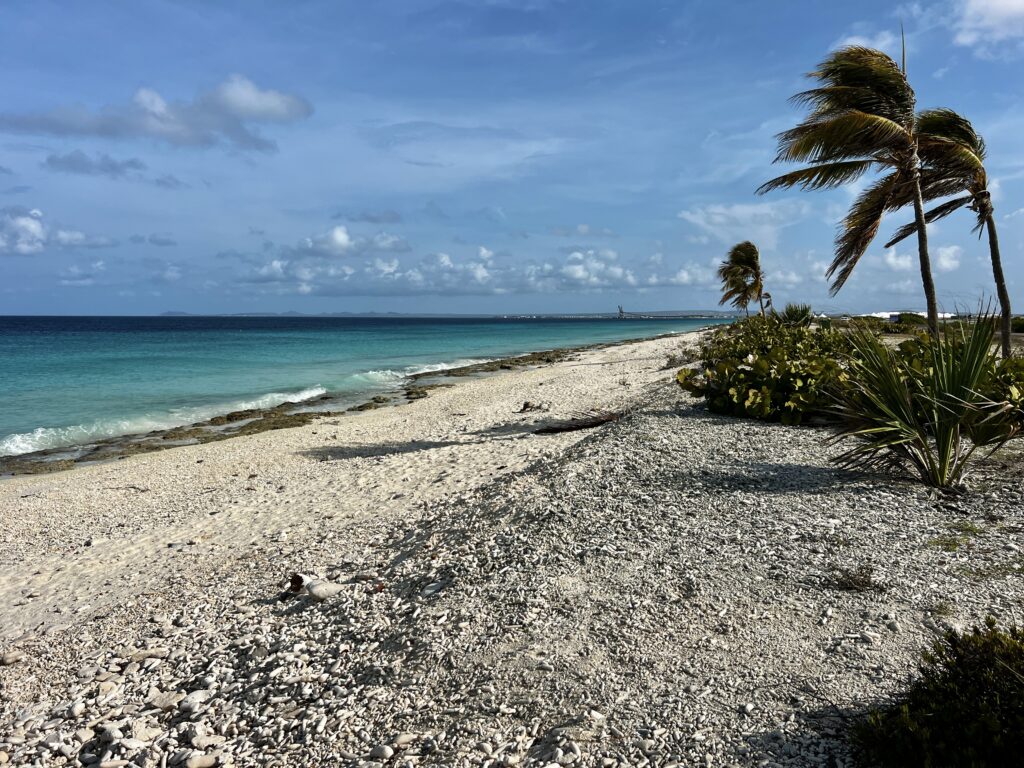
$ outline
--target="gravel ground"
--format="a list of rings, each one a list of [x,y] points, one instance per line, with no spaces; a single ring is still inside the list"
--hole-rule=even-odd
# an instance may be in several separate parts
[[[19,765],[165,766],[520,765],[853,766],[843,735],[847,721],[900,686],[913,671],[920,649],[941,629],[984,619],[1022,623],[1023,480],[1012,461],[980,471],[969,494],[951,499],[891,477],[857,477],[830,466],[826,432],[716,417],[664,379],[646,385],[633,413],[521,471],[390,514],[388,510],[302,541],[269,540],[201,589],[183,578],[180,593],[136,594],[83,626],[20,643],[0,673],[4,691],[0,759]],[[327,598],[282,597],[281,579],[292,571],[317,573]]]

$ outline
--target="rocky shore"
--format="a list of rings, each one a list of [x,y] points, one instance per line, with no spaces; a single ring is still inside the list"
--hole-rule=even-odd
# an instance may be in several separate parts
[[[407,405],[222,442],[133,457],[122,462],[0,483],[0,594],[4,619],[0,634],[0,761],[16,765],[162,766],[513,765],[849,766],[854,764],[845,724],[904,683],[925,644],[942,628],[983,620],[1024,623],[1024,478],[1016,445],[978,472],[967,495],[948,498],[892,477],[847,475],[830,464],[826,432],[715,417],[675,386],[665,360],[693,339],[661,339],[579,353],[548,365],[462,381]],[[538,435],[542,425],[596,411],[622,412],[622,418],[591,430]],[[284,591],[291,573],[311,574],[330,587],[314,596]]]

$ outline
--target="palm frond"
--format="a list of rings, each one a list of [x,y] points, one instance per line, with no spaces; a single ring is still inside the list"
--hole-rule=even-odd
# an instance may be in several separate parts
[[[941,219],[970,203],[974,199],[970,194],[946,202],[926,212],[925,218],[927,224]],[[916,233],[918,229],[916,222],[910,222],[897,230],[884,247],[889,248]]]
[[[874,160],[854,160],[838,162],[825,163],[808,167],[782,175],[763,184],[757,190],[758,195],[780,188],[787,188],[798,186],[805,190],[811,190],[838,187],[855,180],[869,170],[874,165]]]
[[[861,158],[872,156],[881,149],[892,151],[904,150],[911,145],[912,137],[904,126],[886,117],[859,111],[849,111],[826,120],[805,122],[778,135],[779,148],[775,161],[807,161],[815,164]]]
[[[952,142],[969,151],[976,159],[979,165],[984,163],[986,152],[985,143],[981,136],[977,133],[969,120],[948,108],[921,110],[916,119],[916,132],[925,140],[934,137]]]
[[[890,205],[895,191],[901,184],[902,180],[898,172],[893,172],[878,180],[860,194],[844,220],[837,238],[835,256],[826,274],[832,281],[830,288],[831,295],[835,295],[842,288],[878,231],[884,214]]]

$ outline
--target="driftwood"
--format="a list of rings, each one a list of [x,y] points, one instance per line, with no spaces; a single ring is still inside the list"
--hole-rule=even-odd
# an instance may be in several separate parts
[[[619,420],[623,414],[615,412],[602,412],[550,424],[535,430],[533,434],[554,434],[581,430],[590,429]]]

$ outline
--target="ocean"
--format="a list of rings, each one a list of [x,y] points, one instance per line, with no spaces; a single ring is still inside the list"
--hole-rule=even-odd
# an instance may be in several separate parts
[[[0,317],[0,456],[8,456],[196,423],[227,412],[307,401],[328,394],[352,404],[398,388],[408,375],[528,352],[686,331],[718,322],[706,319],[619,319],[387,318],[168,316],[164,317]]]

